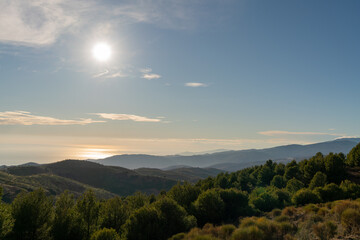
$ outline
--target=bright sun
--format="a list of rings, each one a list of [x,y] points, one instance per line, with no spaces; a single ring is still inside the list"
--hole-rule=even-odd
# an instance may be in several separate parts
[[[92,52],[94,58],[99,61],[102,62],[109,60],[111,56],[111,48],[107,43],[101,42],[102,43],[98,43],[93,47]]]

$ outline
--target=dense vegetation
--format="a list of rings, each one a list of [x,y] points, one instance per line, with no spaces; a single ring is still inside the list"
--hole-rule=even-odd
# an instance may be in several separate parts
[[[299,162],[293,161],[285,165],[268,160],[264,165],[256,166],[232,173],[224,173],[200,181],[194,185],[187,183],[174,185],[168,192],[163,191],[157,196],[138,193],[132,196],[98,200],[91,190],[76,199],[66,191],[55,199],[46,195],[42,189],[27,193],[19,194],[11,204],[0,203],[0,238],[5,239],[138,239],[167,239],[174,235],[173,239],[292,239],[293,234],[298,239],[328,239],[337,234],[345,235],[349,234],[356,235],[359,240],[360,207],[357,201],[336,202],[332,204],[325,203],[342,199],[355,199],[360,197],[360,185],[356,184],[360,161],[360,143],[346,157],[343,153],[324,156],[320,153],[309,159]],[[303,206],[307,204],[319,204],[296,209],[288,206]],[[300,211],[311,212],[307,216],[299,215]],[[236,229],[232,224],[238,224],[240,219],[240,226]],[[207,223],[217,225],[228,224],[216,227]],[[191,231],[187,234],[178,234]]]

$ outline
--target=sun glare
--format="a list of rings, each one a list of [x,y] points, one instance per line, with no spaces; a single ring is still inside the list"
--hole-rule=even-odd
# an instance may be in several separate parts
[[[80,158],[89,159],[100,159],[112,156],[113,155],[115,155],[109,152],[109,149],[86,149],[80,153],[79,156]]]
[[[111,48],[107,43],[101,42],[99,43],[98,43],[93,47],[92,52],[93,56],[97,61],[104,62],[109,60],[111,56]]]

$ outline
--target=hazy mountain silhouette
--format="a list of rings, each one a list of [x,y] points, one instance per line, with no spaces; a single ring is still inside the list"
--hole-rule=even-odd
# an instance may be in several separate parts
[[[337,153],[341,152],[348,153],[356,144],[360,142],[360,138],[344,138],[331,141],[305,145],[295,145],[297,144],[276,147],[263,149],[255,149],[232,151],[216,152],[218,153],[187,156],[176,155],[162,156],[158,156],[141,154],[125,155],[118,155],[107,158],[92,161],[106,165],[119,166],[131,169],[142,168],[166,168],[178,165],[184,165],[192,167],[209,167],[216,168],[228,171],[234,171],[257,164],[261,164],[269,159],[276,161],[289,161],[293,159],[300,160],[311,157],[318,152],[325,154],[332,152]]]

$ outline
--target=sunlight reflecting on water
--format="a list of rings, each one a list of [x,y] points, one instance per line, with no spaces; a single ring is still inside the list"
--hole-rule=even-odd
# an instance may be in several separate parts
[[[113,149],[108,149],[94,148],[90,148],[88,149],[83,149],[79,151],[78,157],[84,159],[100,159],[109,157],[114,155],[115,154],[115,150]]]

